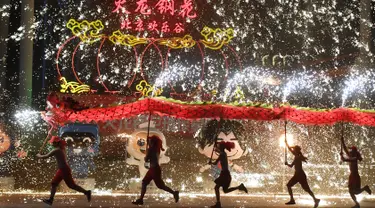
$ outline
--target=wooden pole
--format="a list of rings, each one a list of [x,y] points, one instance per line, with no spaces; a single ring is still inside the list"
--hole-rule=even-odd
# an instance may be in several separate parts
[[[51,126],[49,131],[48,132],[48,133],[44,141],[44,142],[39,151],[39,154],[41,154],[43,150],[46,145],[49,138],[52,132],[52,131],[54,128],[55,127]]]
[[[149,145],[149,137],[150,131],[151,117],[152,114],[150,110],[148,118],[148,122],[147,137],[147,144],[146,148],[147,146],[146,153],[148,151]]]
[[[342,121],[341,126],[341,131],[340,144],[340,158],[341,156],[343,153],[343,147],[342,140],[344,136],[344,124]],[[343,162],[341,158],[340,159],[339,165],[340,164],[341,166]]]
[[[212,161],[213,156],[215,149],[215,148],[217,144],[217,139],[221,126],[222,119],[221,117],[217,125],[217,129],[214,135],[215,138],[213,139],[215,139],[213,148],[210,159],[209,163],[213,162]]]
[[[342,155],[343,151],[343,146],[341,140],[341,138],[345,137],[344,136],[344,124],[342,121],[341,126],[341,131],[340,146],[340,152]]]
[[[287,162],[287,122],[285,119],[284,126],[284,131],[285,141],[284,156],[285,162]]]

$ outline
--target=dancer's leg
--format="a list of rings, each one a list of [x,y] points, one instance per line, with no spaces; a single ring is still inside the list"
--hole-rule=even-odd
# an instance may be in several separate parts
[[[49,200],[52,201],[53,201],[57,190],[58,185],[52,184],[50,194],[50,196]]]
[[[359,204],[355,195],[357,195],[354,193],[359,192],[354,190],[349,190],[350,195],[355,204],[355,206],[359,207]]]
[[[239,190],[240,188],[240,186],[236,186],[238,187],[227,188],[223,188],[224,193],[228,193],[232,192],[236,190]]]
[[[215,191],[215,193],[217,202],[221,203],[220,202],[220,191],[219,190],[220,186],[219,185],[215,185],[215,189],[214,187]]]
[[[293,194],[292,188],[297,182],[298,184],[298,178],[295,176],[293,176],[290,180],[287,185],[288,192],[290,196],[290,201],[286,203],[287,205],[294,204],[295,204],[295,202]]]
[[[320,202],[320,199],[317,199],[312,191],[309,186],[307,182],[307,180],[303,180],[301,183],[302,188],[313,198],[314,202],[314,208],[318,207]]]

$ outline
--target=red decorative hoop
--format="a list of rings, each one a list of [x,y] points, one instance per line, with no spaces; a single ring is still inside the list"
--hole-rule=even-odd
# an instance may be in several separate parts
[[[72,40],[78,37],[76,36],[72,36],[74,37],[71,37],[62,44],[59,48],[59,49],[57,53],[56,60],[56,66],[59,76],[58,80],[59,79],[60,81],[61,76],[62,78],[61,71],[59,65],[59,58],[62,50],[65,46],[68,43]]]
[[[135,56],[135,65],[137,68],[138,64],[138,53],[134,45],[133,48],[132,46]],[[134,81],[136,77],[136,73],[137,75],[136,71],[134,71],[132,80],[130,81],[129,79],[128,84],[128,88],[130,88]]]
[[[196,90],[200,87],[202,82],[203,82],[204,74],[205,60],[204,62],[205,55],[198,41],[195,41],[197,45],[201,55],[202,60],[201,75],[200,81],[197,87],[196,86]],[[168,82],[170,87],[173,92],[171,94],[180,96],[184,93],[177,93],[174,88],[172,84],[169,82]],[[166,56],[165,63],[166,69],[168,69],[168,54],[170,54],[170,52],[171,48],[168,48],[168,51]]]
[[[233,48],[229,45],[226,46],[232,51],[232,52],[235,56],[237,60],[238,65],[239,64],[240,70],[242,73],[243,69],[243,66],[241,61],[240,60],[239,56]]]
[[[99,81],[102,86],[106,89],[106,92],[109,92],[109,90],[102,79],[101,80],[100,65],[100,53],[105,41],[108,38],[105,36],[102,41],[99,48],[98,47],[97,60],[97,67],[98,77],[100,81]]]
[[[224,79],[226,81],[228,77],[229,73],[229,64],[226,56],[224,52],[220,49],[219,51],[220,51],[223,57],[225,62],[225,66],[226,72]]]
[[[75,48],[75,49],[72,55],[72,70],[76,79],[81,85],[83,84],[77,75],[75,68],[75,63],[74,65],[75,60],[75,56],[77,51],[79,47],[82,42],[83,41],[80,41]]]
[[[144,74],[143,71],[143,67],[142,67],[144,55],[145,53],[150,47],[152,45],[156,48],[159,54],[161,61],[161,67],[163,71],[164,69],[164,59],[160,49],[155,43],[157,40],[158,39],[151,39],[151,41],[143,51],[140,58],[140,67],[139,65],[140,69],[142,78],[147,81],[147,79]]]
[[[171,51],[171,48],[168,48],[165,59],[164,58],[160,48],[156,43],[158,41],[163,39],[161,38],[157,39],[151,38],[149,43],[146,47],[142,52],[140,57],[135,46],[132,47],[134,52],[135,58],[135,66],[139,67],[142,78],[147,81],[147,77],[144,72],[143,67],[143,63],[145,54],[151,47],[155,47],[160,57],[161,63],[161,67],[162,71],[168,68],[169,55]],[[102,74],[100,68],[100,54],[102,49],[105,42],[108,38],[108,36],[104,36],[101,38],[101,42],[97,52],[96,65],[98,76],[98,81],[104,88],[106,92],[115,93],[121,91],[111,91],[107,86],[101,76]],[[198,85],[195,89],[199,89],[205,77],[205,52],[202,46],[200,41],[195,41],[200,53],[202,59],[200,80]],[[56,66],[60,80],[62,76],[61,71],[59,64],[59,59],[62,51],[68,43],[78,36],[73,36],[66,40],[59,48],[56,58]],[[72,70],[75,77],[77,81],[81,84],[83,83],[78,76],[75,66],[75,57],[79,47],[83,41],[80,41],[75,47],[72,56],[71,60]],[[225,80],[227,80],[229,73],[229,62],[227,54],[220,48],[220,52],[224,59],[226,73]],[[227,45],[227,46],[234,55],[238,64],[240,71],[243,71],[243,66],[237,53],[231,46]],[[133,76],[129,81],[128,79],[127,87],[130,88],[134,82],[134,81],[138,72],[132,69]],[[170,94],[174,95],[187,97],[182,93],[177,93],[172,84],[168,82],[172,92]],[[138,61],[139,57],[141,59]]]

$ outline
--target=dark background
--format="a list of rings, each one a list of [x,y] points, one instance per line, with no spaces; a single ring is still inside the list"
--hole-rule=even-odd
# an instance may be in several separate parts
[[[280,64],[273,66],[268,63],[267,68],[285,76],[297,70],[302,70],[301,63],[309,69],[325,71],[340,81],[347,72],[347,67],[354,63],[355,55],[359,51],[352,41],[358,38],[356,33],[359,29],[359,2],[354,3],[348,0],[338,1],[334,9],[329,6],[332,2],[324,1],[315,4],[317,8],[309,22],[303,14],[310,9],[308,4],[301,1],[286,4],[280,4],[276,1],[268,1],[261,3],[254,1],[247,3],[243,1],[234,1],[223,4],[216,2],[207,3],[203,0],[195,0],[198,18],[186,24],[187,33],[192,35],[196,39],[200,39],[200,30],[205,26],[224,28],[233,27],[238,32],[230,45],[235,48],[240,47],[238,53],[244,66],[262,66],[262,58],[266,55],[288,54],[301,56],[299,60],[284,66]],[[51,1],[35,0],[35,16],[40,25],[35,29],[33,73],[33,107],[37,109],[43,109],[46,92],[53,90],[58,90],[55,60],[57,49],[56,45],[61,45],[71,34],[69,30],[64,28],[70,18],[78,18],[82,13],[89,22],[100,18],[103,22],[108,22],[104,33],[108,34],[120,28],[120,15],[111,13],[115,6],[112,0],[103,1],[99,0],[87,1],[85,5],[79,5],[80,1],[68,0],[57,0]],[[6,75],[7,79],[6,88],[7,95],[3,97],[6,108],[11,108],[17,101],[18,93],[19,55],[20,42],[10,39],[7,43]],[[86,77],[82,79],[103,93],[102,86],[95,81],[95,64],[96,52],[99,42],[95,45],[84,48],[88,53],[78,50],[76,58],[76,68]],[[112,45],[106,43],[103,48],[107,57],[119,56],[119,52],[123,57],[113,60],[121,69],[134,68],[132,52],[128,49],[114,53],[110,52]],[[200,65],[201,58],[196,48],[191,50],[171,51],[175,58],[181,55],[182,59],[171,60],[171,62],[178,62],[185,66]],[[15,33],[20,26],[20,1],[12,0],[10,13],[9,36]],[[206,49],[206,56],[217,61],[206,63],[205,71],[209,74],[209,67],[213,67],[219,72],[217,79],[222,79],[224,61],[220,53]],[[156,68],[146,72],[147,76],[153,80],[161,70],[158,66],[158,56],[154,50],[146,52],[145,68],[150,66]],[[74,81],[69,64],[71,60],[60,60],[61,67],[67,67],[62,74]],[[229,55],[228,59],[230,63],[230,78],[238,69],[234,56]],[[114,66],[108,60],[101,65],[102,70],[110,76],[115,74],[109,71]],[[134,85],[129,89],[118,84],[106,84],[113,90],[129,91],[134,90]],[[128,73],[118,75],[116,79],[121,82],[130,77]],[[71,54],[77,42],[68,46],[65,49]],[[156,19],[169,20],[169,16],[154,15]],[[311,37],[315,41],[307,46],[305,37]],[[292,104],[307,105],[298,99],[294,99]],[[187,90],[193,91],[197,83],[193,81]],[[135,10],[134,1],[129,3],[129,10]],[[353,19],[343,20],[351,13],[355,14]],[[341,51],[337,55],[332,51],[337,46]],[[172,89],[165,89],[164,96],[168,96]],[[335,43],[333,39],[335,35],[340,39],[339,43]],[[86,57],[82,63],[79,59],[83,53]],[[324,8],[328,8],[328,12],[317,12]],[[178,82],[175,89],[182,92]],[[157,37],[157,34],[149,34],[149,37]],[[139,74],[135,80],[142,80]],[[327,60],[317,65],[319,60]],[[101,13],[97,12],[98,7],[102,9]],[[336,57],[340,58],[336,61],[331,61]],[[176,8],[181,2],[176,1]],[[82,7],[81,13],[76,9]],[[350,27],[340,27],[344,25],[350,25]],[[41,12],[45,7],[47,12]],[[193,80],[199,78],[193,75]],[[295,21],[303,24],[296,25]],[[155,4],[156,0],[149,3]],[[166,49],[162,48],[165,55]],[[374,52],[374,46],[370,49]],[[340,11],[342,16],[337,15]]]

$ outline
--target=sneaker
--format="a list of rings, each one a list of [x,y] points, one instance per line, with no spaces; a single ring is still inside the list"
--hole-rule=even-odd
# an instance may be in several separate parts
[[[316,199],[315,198],[314,203],[315,201],[314,208],[317,208],[319,206],[320,200],[321,199]]]
[[[179,191],[175,191],[173,194],[176,204],[179,200]]]
[[[246,193],[248,193],[248,191],[246,187],[245,188],[244,184],[241,183],[239,187],[239,190],[244,191]]]
[[[216,204],[210,207],[211,208],[221,208],[221,204],[222,203],[218,202]]]
[[[45,199],[41,200],[46,204],[47,204],[51,206],[52,206],[53,202],[53,200],[49,199]]]
[[[369,186],[367,185],[365,186],[365,190],[370,196],[372,193],[372,192]]]
[[[85,193],[85,194],[89,203],[91,200],[91,190],[90,190]]]
[[[137,205],[143,205],[144,204],[143,199],[137,199],[137,200],[132,202],[132,204]]]
[[[296,200],[291,200],[288,202],[284,204],[288,205],[292,205],[296,204],[295,201]]]

